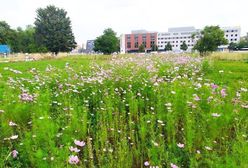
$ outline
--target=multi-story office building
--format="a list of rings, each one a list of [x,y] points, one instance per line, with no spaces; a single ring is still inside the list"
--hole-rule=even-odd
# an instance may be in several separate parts
[[[241,37],[241,28],[239,27],[222,27],[224,28],[220,28],[224,31],[225,35],[224,35],[227,40],[228,40],[228,44],[233,43],[238,43],[240,41]],[[227,49],[228,47],[228,45],[222,45],[218,47],[218,50],[223,51]]]
[[[200,38],[201,37],[200,33],[201,31],[200,29],[196,29],[193,27],[181,27],[177,28],[170,28],[169,27],[168,32],[160,33],[158,33],[158,49],[163,51],[167,43],[170,43],[172,46],[172,50],[176,52],[176,51],[180,51],[180,47],[183,43],[184,42],[186,43],[188,47],[188,51],[191,51],[193,47]],[[224,31],[225,35],[223,36],[227,39],[229,44],[232,42],[237,43],[240,41],[240,35],[241,31],[240,27],[222,27],[224,28],[220,28]],[[224,46],[219,46],[219,50],[224,50],[228,48],[228,45],[222,45]]]
[[[162,51],[168,43],[170,43],[172,47],[172,51],[177,52],[181,51],[181,49],[180,48],[184,41],[188,47],[188,51],[191,51],[194,46],[201,37],[201,33],[200,35],[201,30],[193,27],[178,27],[176,28],[170,28],[169,27],[168,32],[156,32],[150,33],[144,30],[136,31],[132,31],[132,33],[130,34],[122,35],[120,40],[121,48],[121,53],[133,52],[137,52],[140,45],[143,44],[146,46],[146,51],[151,51],[151,48],[154,44],[158,46],[158,50]],[[225,35],[225,37],[228,41],[229,45],[232,42],[237,43],[240,41],[240,37],[241,31],[240,27],[222,27],[224,28],[220,28],[224,31]],[[224,45],[217,48],[220,50],[224,50],[228,48],[228,45]]]
[[[158,35],[158,50],[164,50],[165,46],[169,43],[171,44],[173,52],[174,51],[180,51],[180,47],[183,43],[184,42],[187,44],[188,48],[188,50],[191,50],[197,41],[200,37],[200,30],[193,27],[181,27],[179,28],[170,28],[169,27],[168,32],[159,32]]]
[[[229,44],[232,42],[236,43],[240,41],[240,37],[241,31],[240,27],[223,27],[222,29],[225,33],[225,37],[228,41]]]
[[[126,34],[121,36],[121,41],[120,39],[121,45],[121,52],[129,53],[136,52],[138,51],[140,46],[143,45],[144,45],[145,51],[149,51],[148,52],[152,50],[152,46],[155,45],[153,46],[157,45],[157,32],[149,32],[145,30],[134,30],[136,31],[132,31],[131,34]]]

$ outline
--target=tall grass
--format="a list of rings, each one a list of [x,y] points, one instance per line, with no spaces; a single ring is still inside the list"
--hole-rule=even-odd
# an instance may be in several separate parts
[[[247,117],[248,96],[247,92],[248,84],[246,78],[233,79],[235,83],[227,83],[222,81],[227,74],[201,58],[194,58],[187,56],[171,56],[167,55],[141,56],[131,56],[90,59],[86,57],[65,58],[56,60],[40,61],[32,63],[16,63],[0,64],[0,72],[2,76],[0,86],[0,156],[0,167],[114,167],[179,167],[248,167],[248,161],[247,156],[248,152],[247,133],[248,128]]]

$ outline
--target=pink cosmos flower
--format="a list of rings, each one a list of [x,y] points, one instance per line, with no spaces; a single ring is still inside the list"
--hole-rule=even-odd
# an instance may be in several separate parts
[[[72,164],[78,164],[79,163],[79,159],[78,156],[71,155],[70,157],[69,155],[69,163]]]
[[[148,161],[145,161],[144,164],[146,167],[150,165]]]
[[[82,147],[85,146],[85,142],[84,141],[74,140],[75,145]]]
[[[226,97],[227,96],[226,89],[222,89],[221,91],[221,95],[222,97]]]
[[[212,83],[211,86],[212,89],[214,90],[218,88],[218,85]]]
[[[73,148],[72,146],[69,148],[71,152],[76,152],[77,153],[81,151],[77,148],[78,147]]]
[[[27,102],[33,102],[35,97],[32,95],[25,92],[24,92],[20,95],[19,96],[19,97],[22,101]]]
[[[184,148],[185,145],[180,143],[179,143],[176,145],[180,148]]]
[[[16,158],[18,154],[18,151],[17,150],[13,150],[11,153],[13,158]]]
[[[9,122],[9,126],[17,126],[17,124],[11,121]]]
[[[171,168],[180,168],[178,166],[172,163],[170,164]]]
[[[200,99],[198,95],[194,95],[194,100],[196,101],[200,101]]]

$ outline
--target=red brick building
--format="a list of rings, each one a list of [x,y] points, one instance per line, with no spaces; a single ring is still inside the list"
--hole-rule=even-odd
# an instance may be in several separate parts
[[[144,30],[141,30],[137,31],[132,31],[132,33],[130,34],[126,34],[125,37],[125,45],[126,53],[138,52],[139,48],[139,46],[143,44],[145,48],[146,51],[148,52],[152,50],[152,46],[155,45],[157,45],[157,32],[148,32]]]

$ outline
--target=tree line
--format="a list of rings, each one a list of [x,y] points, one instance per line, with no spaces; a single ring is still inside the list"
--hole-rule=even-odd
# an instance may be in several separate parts
[[[29,25],[24,29],[19,27],[16,29],[12,29],[6,21],[0,21],[0,44],[8,44],[11,48],[12,52],[34,53],[41,52],[51,52],[55,54],[55,56],[59,52],[67,52],[71,50],[76,47],[75,37],[72,31],[71,23],[70,19],[67,15],[67,12],[63,9],[58,8],[52,5],[45,8],[40,8],[36,10],[37,15],[33,26]]]

